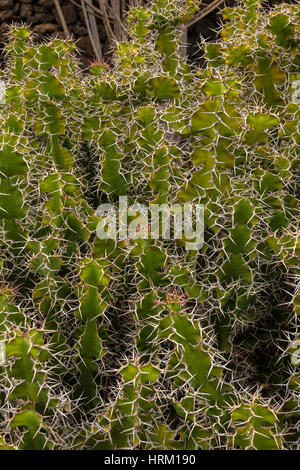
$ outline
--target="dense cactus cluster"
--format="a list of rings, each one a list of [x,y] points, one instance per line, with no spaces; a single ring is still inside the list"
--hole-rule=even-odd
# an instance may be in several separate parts
[[[6,67],[0,74],[6,85],[6,103],[0,105],[0,231],[1,235],[0,338],[5,344],[6,360],[0,367],[0,449],[299,449],[300,373],[297,368],[298,315],[300,310],[299,277],[299,193],[300,109],[294,85],[300,78],[299,31],[299,5],[279,5],[266,14],[258,0],[246,0],[236,8],[225,8],[221,41],[204,44],[207,68],[194,70],[178,54],[180,26],[195,14],[197,1],[154,0],[148,8],[132,8],[127,19],[132,40],[116,44],[112,65],[94,62],[87,75],[80,72],[73,41],[54,40],[37,46],[26,26],[11,26],[6,48]],[[200,250],[185,250],[185,240],[138,238],[101,240],[96,234],[100,217],[96,210],[101,203],[118,204],[119,196],[126,196],[131,204],[202,204],[205,210],[204,244]]]

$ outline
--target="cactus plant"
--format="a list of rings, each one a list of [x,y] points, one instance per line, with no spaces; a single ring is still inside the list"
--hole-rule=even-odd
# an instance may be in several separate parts
[[[8,34],[6,67],[0,74],[6,85],[6,104],[0,104],[0,216],[1,232],[0,339],[6,348],[6,360],[0,365],[1,395],[0,449],[299,449],[300,396],[298,364],[295,360],[299,306],[299,104],[293,98],[294,84],[299,78],[299,6],[282,4],[265,13],[258,0],[246,0],[237,7],[223,9],[224,23],[219,42],[205,44],[206,68],[194,69],[179,54],[181,26],[193,16],[198,1],[153,0],[148,7],[131,9],[127,19],[131,40],[116,43],[111,68],[95,61],[86,75],[80,70],[75,43],[57,38],[36,46],[28,27],[12,26]],[[133,208],[136,204],[203,204],[205,241],[201,249],[185,250],[185,240],[144,237],[98,238],[97,227],[101,218],[96,209],[101,203],[115,204],[125,195]]]

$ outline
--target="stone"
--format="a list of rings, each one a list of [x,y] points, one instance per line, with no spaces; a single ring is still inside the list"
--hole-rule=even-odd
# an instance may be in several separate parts
[[[59,31],[55,32],[50,36],[54,39],[62,39],[62,40],[66,39],[66,35],[65,35],[64,31]]]
[[[102,50],[103,48],[103,54],[105,59],[111,55],[112,49],[112,45],[107,42],[103,45]]]
[[[0,33],[4,33],[7,32],[8,24],[8,23],[3,22],[1,23],[0,24]]]
[[[100,40],[103,42],[105,42],[107,38],[107,36],[105,28],[103,24],[100,24],[98,28],[99,36]]]
[[[62,5],[62,10],[65,20],[67,24],[72,24],[76,22],[77,20],[77,14],[75,9],[72,4],[67,4],[63,6]]]
[[[48,23],[48,15],[41,13],[36,13],[36,14],[27,18],[27,23],[34,25],[39,24],[44,24]]]
[[[48,33],[52,33],[58,31],[59,27],[57,24],[47,23],[43,24],[40,24],[35,26],[34,29],[35,31],[40,33],[43,34]]]
[[[14,8],[13,6],[14,15],[17,15],[19,11],[20,8],[20,4],[19,3],[15,3]]]
[[[25,18],[27,19],[30,15],[31,17],[32,12],[32,8],[30,4],[21,4],[20,12],[19,14],[20,18]]]
[[[33,11],[36,13],[44,13],[45,11],[45,7],[37,5],[34,4],[33,7]]]
[[[1,0],[0,3],[0,9],[8,9],[13,8],[14,4],[14,0]]]
[[[87,35],[87,30],[84,26],[80,26],[82,25],[76,23],[73,27],[73,33],[77,36],[83,36]]]
[[[3,22],[7,20],[12,18],[14,15],[14,11],[12,10],[2,10],[4,11],[0,11],[0,21]]]
[[[94,52],[88,36],[87,34],[86,36],[84,36],[80,37],[76,43],[77,47],[80,49],[85,51],[88,55],[92,57],[94,56]]]

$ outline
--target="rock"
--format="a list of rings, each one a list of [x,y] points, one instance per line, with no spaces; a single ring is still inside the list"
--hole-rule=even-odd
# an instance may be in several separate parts
[[[102,49],[103,51],[103,55],[105,59],[109,57],[111,55],[112,49],[112,45],[107,42],[103,45]]]
[[[17,15],[19,11],[20,7],[20,4],[18,3],[16,3],[13,8],[14,14],[15,15]]]
[[[35,31],[40,33],[43,34],[48,33],[52,33],[58,31],[59,27],[57,24],[47,23],[43,24],[40,24],[35,26],[34,29]]]
[[[33,7],[33,11],[36,13],[44,13],[45,11],[45,7],[37,5],[34,4]]]
[[[88,55],[92,57],[94,56],[94,52],[88,36],[87,34],[86,36],[84,36],[80,37],[76,43],[77,47],[80,49],[85,51]]]
[[[73,27],[73,31],[76,36],[83,36],[87,35],[87,29],[79,24],[77,22]]]
[[[105,28],[103,24],[100,24],[98,28],[99,33],[99,37],[102,42],[105,42],[107,38],[107,36]]]
[[[77,14],[75,9],[72,4],[67,4],[63,6],[62,7],[62,11],[65,18],[66,23],[68,24],[72,24],[76,22],[77,18]]]
[[[6,32],[8,27],[8,23],[2,22],[4,23],[0,23],[0,33],[4,33]]]
[[[14,0],[1,0],[0,5],[0,9],[8,9],[13,8],[14,4]]]
[[[22,3],[28,4],[32,3],[32,0],[18,0]]]
[[[19,14],[20,18],[25,18],[27,20],[28,17],[32,15],[32,8],[30,4],[21,4],[20,12]]]
[[[84,15],[81,8],[78,9],[78,14],[80,21],[84,24],[85,24]]]
[[[3,22],[7,20],[12,18],[14,15],[14,11],[10,9],[8,10],[6,10],[0,11],[0,21]]]
[[[66,35],[65,35],[64,31],[60,31],[56,32],[52,34],[51,35],[52,38],[55,39],[66,39]]]
[[[31,24],[33,25],[40,24],[44,24],[48,23],[49,19],[48,20],[48,15],[41,13],[36,13],[35,15],[31,16],[26,19],[26,22]]]

